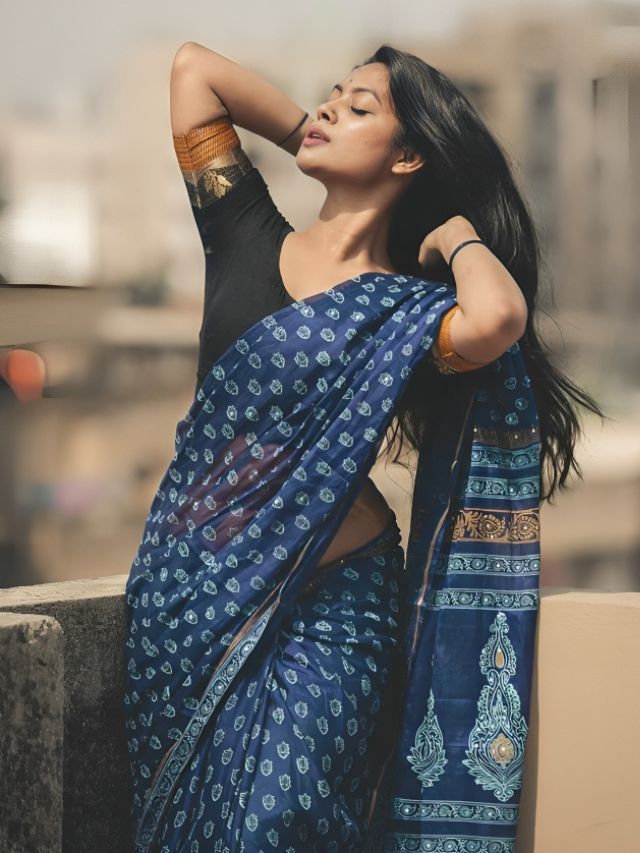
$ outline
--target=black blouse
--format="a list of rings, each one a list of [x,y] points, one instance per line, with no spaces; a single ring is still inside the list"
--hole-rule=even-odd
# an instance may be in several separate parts
[[[205,254],[205,290],[203,315],[199,336],[199,351],[196,384],[197,389],[215,361],[248,328],[268,315],[294,301],[285,289],[279,273],[279,251],[286,234],[294,230],[278,209],[259,170],[249,162],[229,117],[225,116],[185,134],[172,138]]]
[[[196,391],[213,364],[234,341],[251,326],[268,315],[294,301],[285,289],[279,270],[280,249],[286,234],[294,229],[277,208],[261,174],[245,153],[229,116],[223,116],[184,134],[173,136],[174,147],[205,254],[205,290],[203,316],[200,330]],[[448,328],[451,317],[458,308],[457,303],[444,315],[436,342],[439,352],[430,349],[429,358],[441,373],[451,373],[478,368],[483,365],[467,361],[452,350]]]

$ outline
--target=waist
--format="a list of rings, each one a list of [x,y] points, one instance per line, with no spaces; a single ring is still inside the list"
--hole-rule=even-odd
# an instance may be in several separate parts
[[[385,553],[391,550],[401,543],[401,532],[395,515],[389,506],[390,515],[383,530],[362,546],[358,547],[347,554],[344,559],[350,559],[354,557],[367,556],[374,556],[378,554]]]

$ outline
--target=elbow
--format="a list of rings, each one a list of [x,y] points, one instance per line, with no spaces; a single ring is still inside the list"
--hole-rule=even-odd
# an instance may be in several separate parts
[[[468,353],[468,357],[475,361],[486,363],[493,361],[502,355],[517,341],[521,338],[525,330],[527,319],[526,308],[524,313],[519,310],[505,310],[494,315],[491,325],[482,329],[476,329],[474,353]]]
[[[499,322],[499,333],[506,339],[510,341],[509,347],[521,338],[525,332],[528,319],[528,310],[523,298],[521,305],[514,309],[506,310],[500,315]]]
[[[174,56],[172,64],[172,72],[177,73],[191,67],[193,62],[194,57],[201,49],[201,45],[192,41],[188,41],[180,45]]]
[[[502,325],[506,332],[510,334],[515,342],[524,335],[528,320],[528,308],[526,300],[519,286],[515,290],[513,301],[504,310],[502,316]]]
[[[523,334],[527,318],[526,312],[505,309],[501,310],[493,310],[490,319],[484,318],[484,322],[480,323],[464,314],[462,308],[449,314],[450,318],[448,341],[444,338],[446,347],[453,350],[457,356],[473,365],[482,366],[495,360],[507,351]],[[434,349],[438,355],[437,344]]]
[[[494,358],[498,357],[508,350],[515,343],[521,338],[525,331],[528,316],[525,308],[524,312],[520,310],[506,310],[500,314],[496,319],[496,324],[492,330],[488,332],[486,337],[488,349],[494,347]]]

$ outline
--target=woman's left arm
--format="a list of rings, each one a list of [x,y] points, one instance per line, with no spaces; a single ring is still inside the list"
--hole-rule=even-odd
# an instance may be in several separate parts
[[[485,243],[473,243],[463,247],[456,255],[452,267],[456,288],[456,297],[459,308],[451,318],[449,330],[451,345],[458,355],[471,362],[488,363],[499,357],[524,334],[528,312],[523,294],[508,270]],[[480,239],[473,225],[464,217],[456,215],[428,234],[420,248],[419,260],[423,264],[430,251],[438,251],[447,263],[456,246],[467,239]]]

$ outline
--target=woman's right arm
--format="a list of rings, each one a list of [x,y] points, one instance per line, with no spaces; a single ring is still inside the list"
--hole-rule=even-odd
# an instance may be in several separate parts
[[[287,136],[300,121],[305,111],[282,91],[253,71],[218,53],[195,42],[185,42],[176,52],[171,69],[170,86],[170,103],[172,134],[177,135],[186,134],[192,129],[206,124],[221,116],[228,115],[234,124],[277,144]],[[313,118],[309,116],[281,147],[292,154],[296,154]]]

